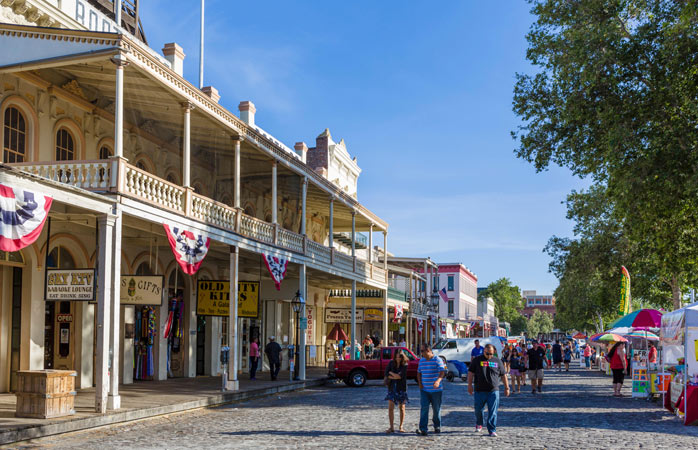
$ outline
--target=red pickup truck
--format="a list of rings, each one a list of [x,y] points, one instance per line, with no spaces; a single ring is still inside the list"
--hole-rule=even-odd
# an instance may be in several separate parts
[[[329,377],[343,380],[348,385],[356,387],[361,387],[369,380],[383,379],[386,370],[396,350],[402,350],[407,356],[409,360],[407,374],[408,379],[416,379],[419,359],[415,354],[405,347],[383,347],[374,351],[375,358],[364,360],[344,360],[330,361],[329,366]]]

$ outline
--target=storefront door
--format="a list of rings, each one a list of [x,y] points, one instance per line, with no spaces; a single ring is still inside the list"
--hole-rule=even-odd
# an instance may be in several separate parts
[[[197,327],[196,350],[196,375],[205,375],[205,357],[206,335],[207,320],[210,316],[197,315]]]
[[[17,371],[19,370],[20,358],[20,341],[21,319],[21,301],[22,279],[22,268],[14,267],[12,275],[12,296],[11,325],[10,371],[10,391],[15,391],[17,387]]]

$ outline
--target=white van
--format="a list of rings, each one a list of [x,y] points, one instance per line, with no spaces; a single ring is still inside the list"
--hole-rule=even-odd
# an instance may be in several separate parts
[[[497,337],[486,337],[484,338],[452,338],[439,340],[433,347],[433,353],[448,360],[455,360],[464,362],[469,365],[471,358],[471,353],[474,347],[474,341],[479,340],[481,348],[487,344],[491,344],[495,347],[497,356],[500,358],[503,350],[501,340]]]

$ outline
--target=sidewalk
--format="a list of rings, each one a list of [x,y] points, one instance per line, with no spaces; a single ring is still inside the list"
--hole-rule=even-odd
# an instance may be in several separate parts
[[[221,377],[178,378],[155,382],[151,381],[142,381],[120,386],[121,404],[122,408],[102,415],[94,412],[95,394],[94,388],[82,389],[77,392],[74,415],[53,419],[15,418],[16,395],[12,394],[0,394],[0,445],[46,436],[70,432],[193,409],[227,403],[232,403],[282,392],[297,390],[324,384],[328,369],[320,367],[308,367],[307,372],[307,380],[291,382],[287,371],[280,373],[277,381],[270,381],[268,372],[258,373],[259,379],[250,381],[245,373],[240,379],[240,391],[224,393],[221,390]]]

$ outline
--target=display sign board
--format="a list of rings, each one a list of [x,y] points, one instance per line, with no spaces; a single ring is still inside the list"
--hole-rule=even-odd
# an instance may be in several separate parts
[[[95,269],[70,269],[66,270],[56,269],[48,269],[46,274],[45,297],[46,301],[91,301],[95,299],[94,293],[95,289]]]
[[[122,275],[120,282],[120,301],[122,305],[143,305],[158,306],[162,304],[163,294],[164,276],[150,276]]]
[[[351,323],[351,309],[337,308],[325,308],[325,323]],[[364,319],[364,311],[361,309],[356,309],[356,323],[363,323]]]
[[[383,317],[383,313],[382,309],[374,308],[365,308],[364,311],[364,320],[367,321],[382,321]]]
[[[200,280],[197,284],[197,315],[224,316],[229,316],[230,296],[230,285],[229,281],[221,280]],[[243,281],[238,283],[238,317],[257,318],[259,315],[259,282],[247,282]]]

